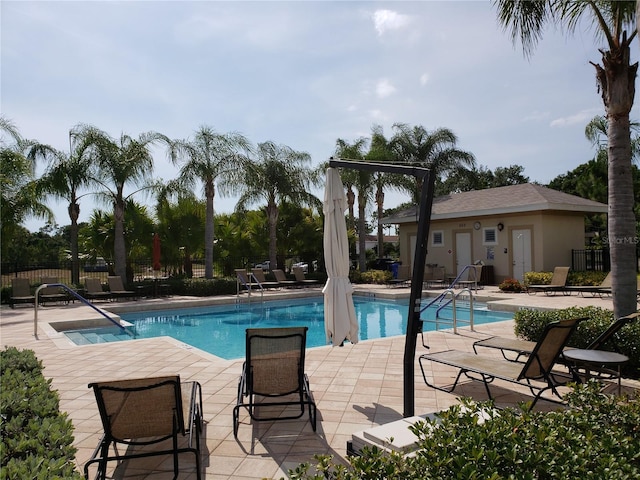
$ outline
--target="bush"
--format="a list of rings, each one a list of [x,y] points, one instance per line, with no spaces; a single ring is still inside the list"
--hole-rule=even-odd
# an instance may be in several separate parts
[[[521,284],[518,280],[510,278],[499,284],[499,288],[501,291],[518,293],[522,292],[526,290],[525,286]]]
[[[585,348],[599,335],[606,330],[614,319],[613,311],[599,307],[590,306],[586,307],[572,307],[564,309],[551,311],[544,311],[525,309],[517,311],[514,316],[515,334],[523,339],[538,342],[547,324],[551,322],[568,318],[579,318],[583,317],[587,319],[579,323],[569,340],[568,345],[577,348]],[[640,321],[636,321],[626,325],[614,335],[613,345],[606,346],[611,350],[616,349],[621,353],[629,357],[629,362],[623,366],[626,375],[640,377]]]
[[[617,479],[640,478],[640,399],[636,397],[623,402],[619,398],[600,394],[598,385],[594,382],[586,386],[580,386],[567,396],[568,408],[550,412],[530,412],[511,408],[496,410],[492,402],[474,402],[468,399],[438,415],[438,419],[418,423],[412,430],[418,437],[418,450],[414,456],[388,453],[374,447],[364,449],[361,456],[350,458],[347,466],[332,463],[330,455],[316,455],[317,465],[303,464],[288,473],[293,480],[311,479],[318,480],[327,478],[341,480],[396,478],[411,479],[533,479],[570,478]],[[490,417],[483,421],[478,419],[484,417]]]
[[[50,389],[51,380],[46,380],[42,374],[42,363],[36,359],[34,352],[30,350],[19,351],[12,346],[0,352],[1,373],[0,378],[0,438],[0,478],[5,479],[31,478],[38,479],[79,479],[84,478],[75,469],[74,460],[76,450],[73,446],[73,427],[66,414],[59,412],[58,394]]]
[[[353,283],[379,284],[387,284],[392,280],[393,276],[391,271],[385,270],[369,270],[358,275],[357,280]]]
[[[595,286],[600,285],[606,276],[608,272],[594,271],[570,271],[567,277],[567,285],[580,286]],[[553,274],[552,272],[526,272],[524,276],[524,281],[525,285],[539,285],[550,284]]]

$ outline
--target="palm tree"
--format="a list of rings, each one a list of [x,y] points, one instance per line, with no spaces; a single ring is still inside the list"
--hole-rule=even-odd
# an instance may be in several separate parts
[[[4,117],[0,117],[0,215],[2,236],[2,254],[3,258],[16,233],[18,226],[29,217],[45,218],[49,223],[54,221],[53,215],[50,209],[43,203],[35,173],[35,158],[29,158],[25,153],[34,143],[26,141],[21,137],[18,130],[13,123]]]
[[[456,149],[457,137],[450,129],[440,128],[430,132],[421,126],[411,127],[407,124],[397,123],[392,126],[396,132],[391,140],[390,145],[398,160],[411,165],[426,167],[431,169],[436,178],[441,180],[443,175],[457,173],[463,168],[475,168],[475,157],[471,153]],[[421,191],[421,181],[417,180],[410,188],[408,185],[404,188],[411,194],[415,203],[419,203],[419,195]]]
[[[367,232],[366,221],[366,208],[368,201],[372,196],[372,182],[373,176],[370,172],[348,169],[341,171],[341,177],[343,184],[347,185],[347,200],[349,208],[350,223],[352,229],[354,224],[353,215],[353,206],[355,198],[353,191],[354,186],[358,192],[358,228],[357,228],[359,252],[358,259],[359,270],[363,273],[366,269],[366,236]],[[335,154],[338,158],[357,161],[366,159],[364,151],[367,147],[368,139],[361,137],[351,144],[342,139],[337,139]]]
[[[606,112],[608,144],[608,237],[610,250],[614,315],[620,317],[636,311],[636,273],[637,265],[635,220],[633,210],[633,185],[631,167],[631,155],[630,114],[633,104],[638,63],[630,64],[630,46],[637,33],[636,1],[580,1],[550,0],[533,2],[522,0],[496,0],[499,21],[505,29],[509,29],[514,42],[521,40],[525,56],[529,56],[542,36],[546,23],[553,23],[573,33],[585,18],[597,27],[597,32],[606,42],[606,48],[600,49],[602,65],[591,62],[595,69],[596,79]]]
[[[71,271],[71,283],[78,285],[80,281],[79,254],[78,245],[78,220],[80,212],[79,199],[84,195],[79,195],[79,191],[84,188],[89,188],[97,183],[95,179],[90,144],[80,136],[74,136],[70,131],[70,150],[69,154],[55,149],[47,145],[37,144],[31,147],[29,154],[31,158],[41,156],[49,160],[49,165],[45,174],[41,177],[42,189],[44,193],[68,201],[68,213],[71,221],[70,230],[70,246],[72,266]]]
[[[173,142],[171,156],[174,163],[182,163],[178,179],[184,188],[192,187],[199,182],[203,182],[206,205],[205,232],[205,278],[213,278],[214,213],[214,200],[217,180],[224,183],[219,187],[222,194],[227,193],[226,185],[234,185],[242,181],[242,172],[247,170],[248,156],[252,148],[248,139],[239,133],[220,134],[207,126],[202,126],[196,132],[193,140],[180,140]]]
[[[124,226],[126,202],[134,195],[143,190],[148,190],[158,187],[151,183],[151,174],[153,170],[153,158],[150,151],[152,145],[160,141],[170,144],[169,138],[155,132],[141,133],[137,139],[123,133],[118,140],[111,138],[107,133],[89,125],[80,125],[72,131],[72,138],[83,139],[91,145],[92,151],[92,157],[96,163],[96,180],[103,190],[98,193],[106,202],[110,202],[113,206],[115,227],[114,236],[114,268],[115,274],[121,277],[125,283],[130,280],[127,275],[127,257]],[[125,188],[131,185],[138,188],[132,192],[125,195]]]
[[[300,205],[316,206],[321,209],[321,201],[310,192],[310,187],[317,182],[314,171],[310,166],[311,158],[308,153],[296,151],[285,145],[277,145],[273,142],[269,141],[258,144],[256,161],[247,169],[245,183],[228,186],[232,191],[240,194],[236,208],[236,212],[243,212],[248,206],[265,201],[265,211],[268,223],[269,235],[269,255],[270,265],[277,265],[277,229],[280,203],[287,201]]]

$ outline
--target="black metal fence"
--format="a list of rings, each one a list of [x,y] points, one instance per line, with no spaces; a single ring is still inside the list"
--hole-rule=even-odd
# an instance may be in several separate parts
[[[571,269],[574,271],[602,271],[607,272],[611,270],[609,249],[586,249],[584,250],[572,250],[572,262]]]

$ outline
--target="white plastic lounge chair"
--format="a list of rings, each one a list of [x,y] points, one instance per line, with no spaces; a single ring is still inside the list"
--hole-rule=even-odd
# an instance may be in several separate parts
[[[425,383],[430,387],[450,393],[454,390],[463,374],[471,380],[480,380],[484,383],[488,396],[492,398],[488,384],[498,379],[528,387],[534,397],[531,410],[544,391],[551,390],[558,398],[562,398],[556,387],[564,383],[558,383],[552,370],[576,325],[581,319],[568,319],[551,323],[546,328],[541,338],[537,343],[524,364],[516,363],[493,357],[487,357],[468,352],[451,350],[435,353],[424,354],[419,357],[420,365]],[[425,365],[429,361],[443,364],[460,369],[451,388],[441,387],[429,382]]]

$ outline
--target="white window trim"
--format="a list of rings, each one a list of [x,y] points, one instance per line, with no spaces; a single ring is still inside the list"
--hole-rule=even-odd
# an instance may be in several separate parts
[[[482,244],[488,246],[493,245],[497,245],[498,243],[498,231],[497,227],[486,227],[482,229]],[[493,231],[495,240],[494,242],[487,242],[486,239],[486,232],[489,231]]]
[[[445,243],[444,236],[444,231],[442,230],[433,230],[431,236],[431,245],[434,247],[443,247]],[[441,243],[435,243],[435,240],[436,234],[440,234],[441,238]]]

